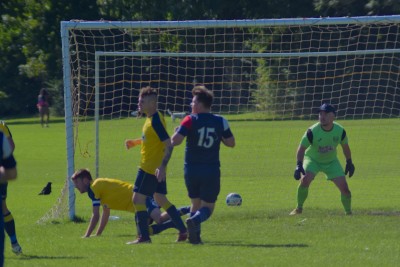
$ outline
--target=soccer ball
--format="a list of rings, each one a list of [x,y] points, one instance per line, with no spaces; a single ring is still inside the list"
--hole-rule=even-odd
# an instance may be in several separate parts
[[[226,200],[226,204],[229,206],[240,206],[242,203],[242,198],[239,194],[235,193],[231,193],[227,195]]]

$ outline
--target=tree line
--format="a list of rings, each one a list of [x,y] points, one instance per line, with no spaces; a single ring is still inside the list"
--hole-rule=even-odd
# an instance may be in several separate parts
[[[61,53],[60,22],[76,19],[83,20],[121,20],[125,21],[154,20],[193,20],[216,19],[244,19],[343,16],[385,15],[400,14],[400,2],[388,0],[339,0],[335,1],[327,0],[243,0],[235,2],[224,0],[217,1],[181,0],[156,0],[152,1],[134,0],[73,0],[69,1],[49,0],[4,0],[0,4],[0,117],[8,116],[27,115],[36,113],[36,101],[38,93],[41,88],[46,88],[50,91],[53,109],[61,114],[63,110],[62,58]],[[263,74],[263,65],[259,64],[258,72]],[[282,90],[282,94],[288,94]]]

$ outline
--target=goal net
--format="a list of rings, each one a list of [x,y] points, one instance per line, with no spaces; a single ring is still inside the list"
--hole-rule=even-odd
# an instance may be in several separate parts
[[[266,176],[273,168],[276,176],[291,177],[295,160],[295,150],[305,130],[318,119],[316,111],[323,102],[329,102],[338,109],[337,121],[387,121],[400,116],[400,39],[400,16],[377,17],[286,19],[269,20],[152,22],[82,21],[61,22],[62,30],[68,166],[67,178],[78,168],[89,168],[94,176],[117,178],[134,182],[140,152],[124,150],[124,140],[141,136],[142,119],[136,117],[138,95],[141,88],[149,85],[159,90],[158,109],[165,113],[170,134],[179,123],[179,113],[190,112],[191,90],[195,84],[203,84],[214,92],[215,98],[212,111],[227,117],[236,136],[240,153],[229,153],[222,151],[229,162],[237,162],[223,170],[226,175],[238,180],[244,177]],[[177,151],[169,172],[173,183],[182,184],[182,168],[181,151]],[[350,137],[360,153],[371,153],[362,145],[369,137],[350,130]],[[67,179],[70,217],[75,215],[73,185]],[[170,119],[170,112],[176,116]],[[371,155],[371,160],[377,155]]]

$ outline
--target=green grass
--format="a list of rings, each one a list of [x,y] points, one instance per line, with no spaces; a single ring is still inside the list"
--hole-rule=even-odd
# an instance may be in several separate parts
[[[341,121],[348,133],[356,170],[355,176],[348,181],[353,195],[354,216],[344,216],[341,204],[339,191],[320,174],[311,186],[309,197],[306,202],[304,212],[301,216],[291,217],[287,215],[295,206],[297,182],[292,178],[297,146],[303,133],[315,121],[232,121],[230,125],[236,137],[237,148],[221,148],[222,170],[222,188],[215,212],[202,228],[204,245],[175,244],[176,231],[170,230],[153,237],[153,243],[139,246],[128,246],[124,243],[133,239],[135,231],[132,214],[125,212],[112,212],[120,220],[110,221],[102,237],[80,239],[86,229],[91,210],[91,204],[87,196],[76,193],[76,213],[85,221],[78,223],[64,221],[42,224],[36,223],[55,203],[63,186],[66,174],[65,132],[63,120],[59,119],[48,128],[42,129],[35,119],[9,120],[16,145],[15,155],[17,159],[19,175],[18,180],[9,184],[7,203],[15,218],[18,237],[24,252],[23,256],[13,255],[6,237],[5,266],[209,266],[397,266],[400,259],[399,253],[400,249],[398,225],[400,196],[399,192],[400,181],[398,173],[400,123],[395,119]],[[101,175],[134,182],[139,157],[138,150],[125,151],[122,144],[125,138],[140,136],[143,120],[129,119],[116,122],[109,121],[101,123]],[[169,199],[178,206],[189,204],[182,176],[182,169],[184,145],[175,149],[168,171],[168,181]],[[93,133],[85,133],[82,123],[77,150],[88,150],[90,157],[78,156],[78,167],[91,167],[94,161]],[[239,207],[227,207],[224,203],[224,197],[230,192],[239,192],[243,198],[243,205]],[[49,181],[53,182],[53,193],[48,196],[37,196],[41,189]],[[178,124],[169,121],[169,132]],[[104,132],[107,126],[114,126],[113,131]],[[92,122],[87,122],[88,127],[92,127]]]

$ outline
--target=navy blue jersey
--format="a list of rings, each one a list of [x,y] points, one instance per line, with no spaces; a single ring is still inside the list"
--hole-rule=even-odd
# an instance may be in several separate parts
[[[219,155],[220,145],[222,138],[229,138],[233,136],[229,127],[227,120],[220,116],[209,113],[201,113],[197,114],[192,114],[187,116],[183,119],[177,133],[187,137],[186,143],[185,160],[185,164],[211,164],[220,165]]]

